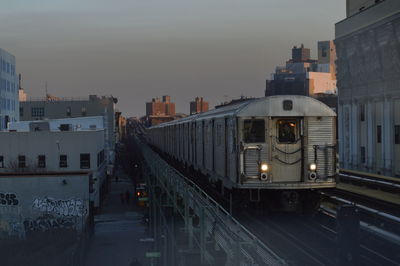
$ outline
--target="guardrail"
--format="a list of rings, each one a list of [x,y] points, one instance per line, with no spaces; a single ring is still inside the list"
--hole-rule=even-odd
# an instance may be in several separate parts
[[[378,210],[373,209],[369,207],[344,199],[343,199],[339,197],[330,195],[324,192],[320,192],[320,194],[325,196],[340,203],[345,204],[352,205],[358,208],[359,209],[371,214],[387,219],[393,222],[399,223],[400,226],[400,217],[395,216]]]
[[[167,193],[169,198],[172,199],[174,210],[184,218],[186,228],[196,244],[198,246],[203,263],[212,264],[213,259],[206,247],[206,238],[210,239],[224,251],[227,257],[227,261],[226,265],[287,265],[287,263],[276,254],[259,239],[243,226],[220,205],[198,186],[169,165],[157,154],[153,151],[145,144],[136,139],[141,149],[150,173],[156,180],[157,186]],[[199,228],[193,227],[193,216],[199,217]],[[182,207],[178,203],[178,199],[183,201]],[[199,234],[194,234],[193,230],[199,230]]]
[[[373,188],[379,189],[392,193],[398,193],[400,190],[400,180],[384,179],[372,176],[366,175],[364,176],[360,175],[356,175],[349,173],[344,172],[340,172],[339,177],[339,181],[341,181],[345,183],[349,183],[359,185],[367,186]]]

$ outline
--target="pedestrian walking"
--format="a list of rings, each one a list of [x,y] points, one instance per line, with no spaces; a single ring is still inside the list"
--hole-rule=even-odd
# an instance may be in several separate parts
[[[127,190],[125,194],[125,200],[127,204],[129,204],[130,198],[129,194],[130,194],[128,190]]]
[[[124,204],[124,194],[122,193],[120,193],[121,204]]]

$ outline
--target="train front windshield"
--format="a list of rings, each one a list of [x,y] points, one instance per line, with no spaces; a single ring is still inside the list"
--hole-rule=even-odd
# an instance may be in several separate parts
[[[278,139],[280,143],[285,143],[289,144],[292,143],[296,143],[296,121],[288,120],[282,120],[278,121]]]

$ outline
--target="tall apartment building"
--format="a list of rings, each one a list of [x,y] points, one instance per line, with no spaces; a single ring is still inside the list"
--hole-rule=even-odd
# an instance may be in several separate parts
[[[163,96],[161,101],[159,98],[153,98],[151,102],[147,102],[146,105],[146,123],[149,127],[150,126],[156,125],[161,123],[170,121],[174,119],[176,114],[175,109],[175,103],[171,102],[171,100],[170,96],[166,95],[164,96]]]
[[[175,103],[172,103],[171,100],[170,96],[166,95],[162,97],[162,101],[158,98],[153,98],[151,102],[147,102],[146,105],[146,115],[149,116],[175,116]]]
[[[266,81],[266,85],[265,96],[278,95],[302,95],[314,97],[324,102],[333,108],[336,108],[337,103],[336,98],[337,89],[336,82],[336,69],[335,65],[336,53],[335,46],[332,41],[322,41],[318,43],[318,60],[314,60],[310,58],[310,49],[304,47],[302,44],[300,48],[295,46],[292,50],[292,58],[286,62],[286,65],[282,67],[277,67],[275,72],[272,76],[272,79]]]
[[[27,95],[23,87],[22,86],[21,74],[19,74],[19,100],[20,102],[28,100],[27,99]]]
[[[198,96],[197,98],[196,96],[195,101],[190,102],[190,115],[196,114],[199,113],[206,112],[209,110],[209,106],[208,102],[204,101],[202,96],[200,99]]]
[[[303,44],[302,43],[300,47],[294,46],[292,50],[292,62],[297,63],[307,62],[311,61],[311,55],[310,50],[309,48],[305,48]]]
[[[337,23],[336,26],[337,72],[339,95],[339,112],[338,116],[339,122],[340,163],[343,168],[353,169],[387,175],[400,177],[400,40],[400,1],[396,0],[373,1],[357,0],[347,0],[347,18]]]
[[[19,91],[18,78],[16,74],[16,57],[2,49],[0,49],[0,131],[6,129],[8,122],[13,121],[19,121]]]
[[[336,62],[335,62],[337,58],[335,45],[333,41],[321,41],[319,42],[318,43],[318,59],[317,72],[330,73],[331,75],[332,80],[336,80]]]
[[[116,140],[117,137],[115,123],[115,106],[117,99],[111,96],[109,97],[104,96],[100,97],[93,95],[89,95],[89,98],[81,99],[72,99],[52,97],[47,95],[46,99],[38,99],[40,100],[30,99],[20,103],[20,120],[25,121],[51,119],[70,118],[93,116],[100,116],[104,117],[104,127],[107,129],[105,133],[106,146],[106,150],[109,151],[106,158],[111,164],[114,160],[115,156],[114,152]]]

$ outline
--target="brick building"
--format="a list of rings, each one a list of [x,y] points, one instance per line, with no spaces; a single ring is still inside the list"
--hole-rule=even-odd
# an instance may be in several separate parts
[[[197,98],[196,96],[195,101],[190,102],[190,115],[196,114],[199,113],[206,112],[209,110],[209,106],[208,102],[204,101],[202,96],[200,99],[198,96]]]
[[[175,103],[171,102],[170,96],[166,95],[162,97],[162,101],[158,98],[153,98],[151,102],[147,102],[146,105],[146,115],[149,116],[175,116]]]
[[[175,103],[171,102],[171,100],[170,96],[166,95],[162,97],[162,101],[158,98],[153,98],[151,102],[147,102],[146,105],[146,122],[145,122],[147,126],[152,126],[157,125],[161,123],[166,122],[173,120],[174,120],[176,114],[175,109]]]

